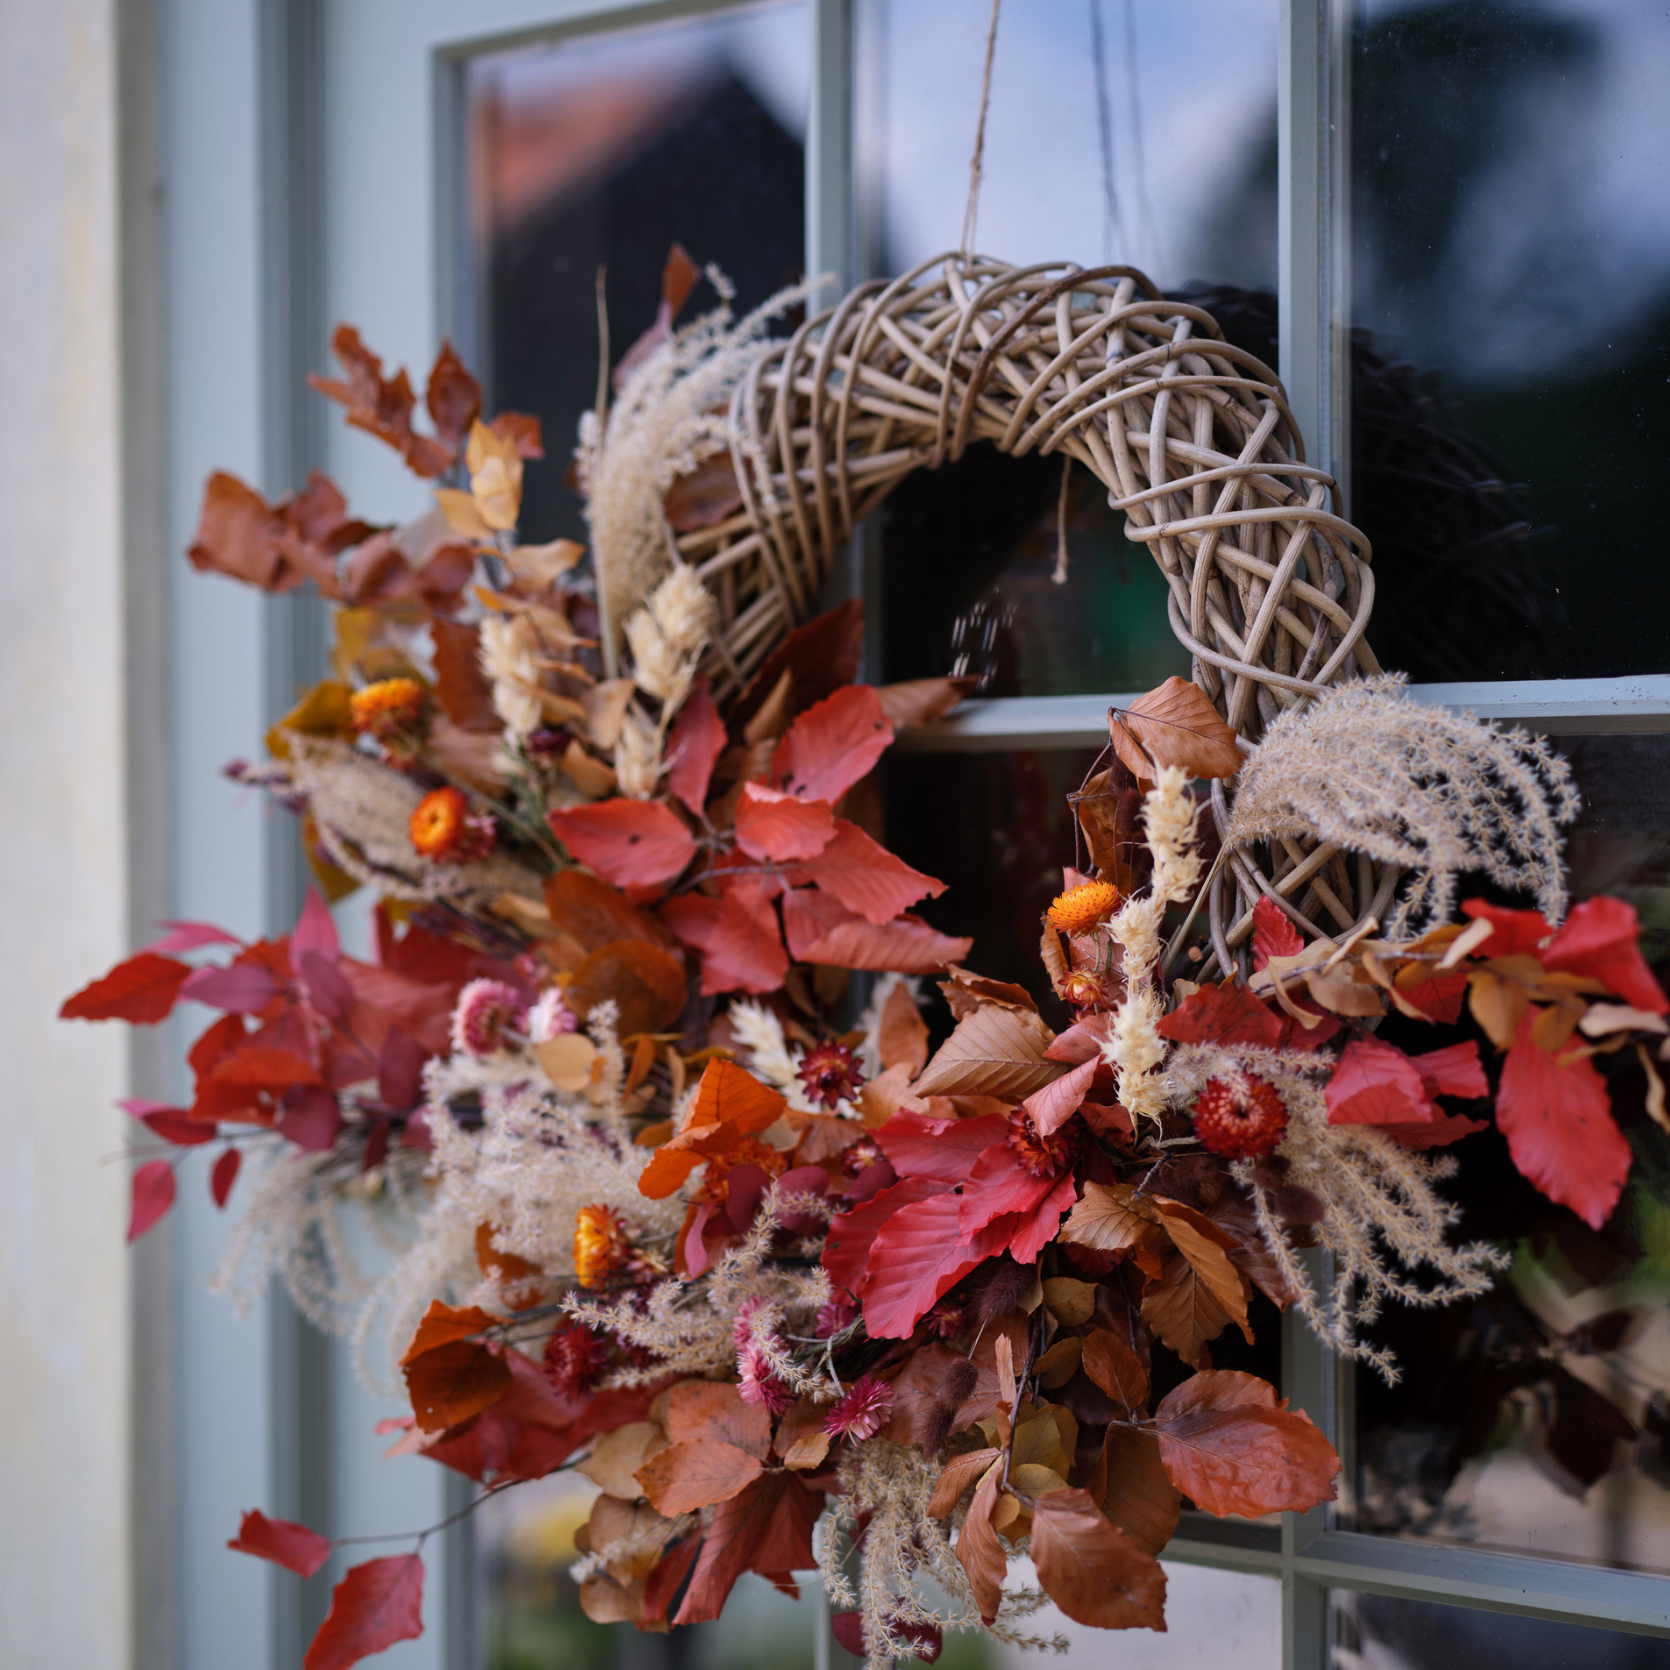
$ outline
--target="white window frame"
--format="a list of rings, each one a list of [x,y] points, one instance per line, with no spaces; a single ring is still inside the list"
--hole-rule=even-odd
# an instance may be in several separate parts
[[[273,493],[298,484],[325,452],[302,383],[321,358],[327,241],[321,166],[326,40],[340,0],[156,0],[166,200],[168,545],[184,548],[208,468],[232,467]],[[235,1332],[201,1286],[223,1230],[203,1201],[185,1200],[175,1247],[176,1501],[171,1505],[177,1663],[189,1670],[293,1670],[324,1596],[287,1576],[219,1556],[236,1506],[328,1516],[332,1490],[375,1488],[344,1473],[337,1346],[315,1340],[279,1298],[264,1304],[264,1321]],[[283,930],[300,894],[293,842],[252,837],[212,775],[321,665],[321,614],[291,600],[256,600],[171,574],[174,915],[221,918],[244,931]],[[1281,1580],[1284,1670],[1322,1670],[1329,1661],[1329,1586],[1670,1637],[1670,1582],[1644,1574],[1348,1533],[1321,1509],[1284,1519],[1278,1546],[1248,1547],[1187,1526],[1166,1557]],[[1349,396],[1343,356],[1346,0],[1279,0],[1280,372],[1314,460],[1343,472]],[[469,56],[531,40],[723,11],[720,0],[407,0],[401,66],[371,93],[409,129],[407,154],[434,158],[430,263],[421,307],[430,345],[443,333],[467,341],[467,253],[462,246],[462,70]],[[812,41],[806,168],[806,270],[834,275],[834,294],[859,277],[854,126],[856,0],[807,0]],[[1626,678],[1415,685],[1417,699],[1566,734],[1670,730],[1670,674]],[[901,737],[901,747],[930,753],[1078,747],[1105,742],[1105,710],[1131,693],[975,701],[947,721]],[[427,1641],[389,1654],[391,1668],[475,1663],[471,1551],[466,1531],[429,1545],[434,1618]],[[1288,1393],[1342,1445],[1342,1379],[1307,1330],[1289,1324],[1284,1337]],[[438,1505],[460,1500],[460,1480],[432,1492]]]

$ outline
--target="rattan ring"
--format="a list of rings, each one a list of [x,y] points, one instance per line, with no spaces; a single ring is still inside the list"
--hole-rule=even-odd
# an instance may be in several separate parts
[[[1167,580],[1171,628],[1193,657],[1193,676],[1240,735],[1254,742],[1270,719],[1337,680],[1380,670],[1364,638],[1375,595],[1367,540],[1328,508],[1333,481],[1304,460],[1303,443],[1276,375],[1249,352],[1227,343],[1206,310],[1162,295],[1131,267],[1024,266],[946,254],[892,280],[867,283],[775,345],[736,389],[730,410],[731,453],[743,507],[720,523],[679,536],[677,546],[719,601],[721,618],[709,669],[720,691],[738,689],[789,628],[809,616],[838,547],[906,475],[959,458],[972,443],[988,441],[1007,454],[1063,452],[1091,470],[1126,516],[1127,537],[1148,546]],[[1211,900],[1214,942],[1224,963],[1249,934],[1251,904],[1265,891],[1313,933],[1339,933],[1387,903],[1396,878],[1328,851],[1294,849],[1269,855],[1233,854]]]

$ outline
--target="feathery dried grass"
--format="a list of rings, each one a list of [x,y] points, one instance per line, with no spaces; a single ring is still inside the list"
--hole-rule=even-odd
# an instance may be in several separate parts
[[[1477,871],[1505,889],[1529,893],[1551,922],[1562,918],[1567,904],[1559,829],[1575,817],[1579,803],[1569,769],[1541,738],[1411,701],[1400,673],[1332,686],[1302,711],[1288,711],[1272,723],[1241,776],[1224,838],[1233,847],[1289,836],[1325,842],[1410,871],[1410,880],[1386,932],[1393,938],[1409,936],[1451,917],[1459,875]]]

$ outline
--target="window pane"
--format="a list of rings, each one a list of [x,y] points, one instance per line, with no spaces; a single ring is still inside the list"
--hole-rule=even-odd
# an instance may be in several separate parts
[[[979,251],[1022,265],[1045,261],[1139,264],[1164,288],[1207,287],[1232,312],[1276,283],[1276,0],[1082,0],[1077,4],[1006,7],[998,29],[976,240]],[[1066,488],[1064,578],[1057,581],[1063,461],[1053,456],[1004,460],[983,443],[956,465],[909,478],[867,529],[872,596],[881,598],[882,665],[888,678],[931,676],[955,667],[981,675],[981,696],[1141,690],[1189,667],[1166,622],[1166,587],[1151,555],[1123,538],[1123,519],[1088,472],[1075,467]],[[867,0],[860,13],[859,143],[864,247],[871,272],[894,275],[959,244],[979,97],[989,0]],[[1274,320],[1274,294],[1262,294],[1254,309]],[[1243,190],[1248,170],[1262,189]]]
[[[611,356],[616,361],[655,318],[667,249],[679,241],[699,265],[716,264],[736,285],[738,307],[748,308],[801,276],[804,265],[804,141],[807,79],[805,10],[798,2],[739,10],[692,22],[569,38],[474,59],[467,68],[468,211],[475,256],[475,326],[493,407],[535,412],[544,424],[548,459],[529,468],[525,481],[525,530],[535,538],[585,537],[579,498],[563,484],[580,414],[594,403],[597,375],[596,274],[606,267]],[[713,291],[702,288],[689,311],[714,305]]]
[[[1418,1312],[1393,1307],[1378,1330],[1400,1357],[1405,1378],[1391,1390],[1365,1371],[1356,1377],[1355,1499],[1342,1502],[1342,1522],[1356,1529],[1670,1573],[1670,1223],[1670,1143],[1646,1115],[1641,1075],[1631,1056],[1602,1057],[1616,1115],[1635,1152],[1630,1179],[1616,1212],[1599,1233],[1546,1200],[1518,1175],[1494,1129],[1466,1138],[1454,1149],[1462,1168],[1455,1190],[1466,1236],[1490,1239],[1515,1251],[1512,1270],[1477,1302]],[[1633,900],[1649,928],[1647,955],[1663,961],[1670,939],[1670,736],[1578,738],[1568,745],[1586,806],[1569,848],[1574,892],[1615,891]],[[1421,1030],[1393,1019],[1381,1036],[1419,1050]]]
[[[1382,659],[1423,679],[1614,675],[1670,669],[1670,616],[1654,528],[1670,421],[1670,183],[1664,97],[1670,54],[1670,16],[1658,0],[1554,0],[1531,7],[1480,0],[1369,0],[1359,16],[1351,72],[1350,253],[1353,343],[1351,514],[1371,540],[1380,590],[1369,638]]]
[[[1450,1670],[1465,1663],[1469,1670],[1666,1670],[1670,1665],[1670,1642],[1617,1631],[1408,1600],[1337,1592],[1332,1593],[1332,1670]]]

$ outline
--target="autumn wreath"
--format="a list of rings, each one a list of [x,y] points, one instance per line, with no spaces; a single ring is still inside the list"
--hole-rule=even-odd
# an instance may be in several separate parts
[[[1223,344],[1208,315],[1155,296],[1135,274],[971,265],[863,291],[784,339],[725,310],[675,328],[693,273],[675,259],[662,316],[581,433],[594,548],[518,540],[522,473],[542,439],[527,417],[483,418],[477,384],[444,347],[423,402],[343,328],[344,379],[318,385],[435,487],[432,507],[398,529],[357,522],[328,479],[272,505],[229,475],[210,479],[191,561],[273,592],[309,582],[334,604],[333,672],[272,729],[269,764],[238,769],[296,810],[318,885],[291,934],[253,943],[185,922],[68,1001],[66,1017],[156,1023],[187,998],[219,1013],[190,1048],[190,1104],[127,1103],[141,1124],[130,1236],[169,1209],[182,1154],[209,1146],[216,1202],[253,1170],[221,1286],[247,1294],[277,1273],[316,1323],[355,1337],[369,1379],[397,1368],[412,1408],[399,1443],[494,1492],[574,1466],[598,1485],[578,1574],[589,1614],[654,1630],[716,1617],[740,1574],[821,1570],[842,1640],[876,1664],[937,1656],[945,1629],[984,1629],[1019,1643],[1042,1597],[1004,1582],[1022,1552],[1060,1612],[1091,1626],[1164,1628],[1161,1553],[1184,1508],[1249,1517],[1331,1501],[1340,1462],[1319,1429],[1256,1375],[1212,1366],[1211,1342],[1231,1326],[1250,1337],[1254,1294],[1298,1311],[1334,1350],[1397,1374],[1371,1324],[1387,1299],[1429,1306],[1484,1289],[1504,1254],[1456,1239],[1446,1147],[1491,1123],[1534,1185],[1597,1227],[1616,1206],[1632,1153],[1610,1110],[1609,1077],[1637,1070],[1660,1126],[1666,999],[1641,956],[1631,907],[1604,897],[1566,907],[1559,832],[1576,807],[1565,765],[1535,739],[1413,705],[1362,644],[1372,593],[1366,545],[1330,513],[1269,372]],[[978,438],[1061,446],[1099,472],[1159,556],[1196,669],[1110,716],[1109,762],[1076,802],[1089,850],[1039,927],[1054,1007],[969,967],[971,951],[910,909],[944,890],[882,845],[871,775],[899,727],[934,720],[961,697],[956,679],[864,686],[855,606],[799,624],[819,562],[891,481]],[[306,1666],[334,1670],[420,1631],[421,1555],[404,1551],[347,1568]],[[333,1556],[329,1538],[252,1510],[231,1545],[311,1576]],[[344,954],[328,904],[363,884],[376,894],[372,958]],[[367,1211],[403,1249],[383,1272],[355,1266],[339,1220]],[[1413,1055],[1378,1036],[1387,1015],[1441,1028],[1438,1047]]]

